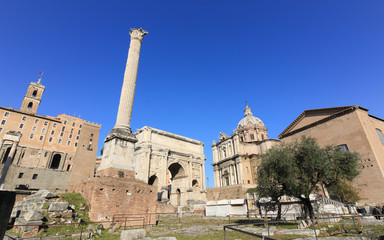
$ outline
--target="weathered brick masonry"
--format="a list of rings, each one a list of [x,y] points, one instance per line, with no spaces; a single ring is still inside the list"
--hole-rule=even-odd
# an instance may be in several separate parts
[[[142,225],[144,216],[146,224],[156,224],[156,214],[158,207],[156,186],[151,186],[141,181],[138,181],[133,178],[126,176],[132,176],[133,172],[117,169],[108,169],[98,172],[100,177],[93,178],[75,185],[72,185],[69,190],[71,192],[78,192],[82,194],[86,200],[89,207],[89,216],[91,221],[106,221],[115,219],[119,219],[122,221],[120,225],[134,225]],[[131,221],[135,217],[136,221]]]

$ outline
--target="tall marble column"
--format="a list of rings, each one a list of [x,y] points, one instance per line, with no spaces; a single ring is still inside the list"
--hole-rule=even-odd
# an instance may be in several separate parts
[[[125,71],[123,84],[121,92],[120,100],[116,124],[114,128],[127,130],[131,132],[130,125],[131,120],[134,97],[135,91],[139,60],[140,52],[142,41],[144,37],[148,32],[141,29],[131,29],[130,33],[131,39]]]
[[[131,29],[130,31],[131,39],[125,71],[123,84],[121,92],[119,107],[115,126],[109,133],[105,141],[101,165],[98,170],[102,170],[110,168],[114,168],[135,171],[134,151],[135,143],[138,141],[132,133],[130,126],[136,83],[140,51],[143,38],[148,32],[140,28],[141,29]]]

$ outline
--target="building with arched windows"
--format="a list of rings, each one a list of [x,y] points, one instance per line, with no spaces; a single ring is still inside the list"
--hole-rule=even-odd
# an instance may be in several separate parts
[[[213,163],[215,187],[221,187],[235,185],[257,184],[257,170],[259,155],[264,153],[275,144],[279,141],[278,140],[268,138],[268,130],[262,121],[253,115],[251,109],[247,104],[244,113],[244,118],[240,120],[233,134],[230,136],[224,133],[220,133],[218,142],[213,141],[212,147],[213,155]]]
[[[3,188],[9,190],[35,190],[39,189],[58,190],[66,190],[69,184],[74,183],[93,176],[96,157],[99,132],[101,125],[89,122],[79,118],[63,114],[56,117],[38,115],[37,110],[40,104],[42,96],[46,87],[39,82],[31,82],[25,95],[19,111],[12,108],[0,107],[0,167],[1,175],[0,184],[3,184]]]

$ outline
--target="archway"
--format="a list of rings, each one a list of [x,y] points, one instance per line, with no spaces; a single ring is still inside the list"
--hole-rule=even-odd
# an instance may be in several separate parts
[[[169,173],[168,178],[169,176],[169,183],[168,187],[169,193],[170,194],[169,199],[172,205],[176,207],[181,205],[184,204],[184,194],[186,191],[186,187],[190,184],[188,184],[185,171],[183,167],[180,163],[172,163],[168,168]]]
[[[197,180],[196,179],[192,181],[192,188],[195,189],[199,188],[199,185]]]
[[[53,157],[50,168],[53,169],[58,169],[60,165],[61,157],[61,155],[59,154],[55,154]]]
[[[12,147],[8,147],[6,151],[5,152],[3,159],[2,159],[1,163],[5,163],[9,155],[11,148]]]
[[[171,175],[171,179],[182,177],[185,175],[185,172],[183,167],[178,163],[175,163],[171,164],[168,168],[169,172],[170,170]]]
[[[225,170],[223,176],[222,177],[224,181],[224,186],[229,186],[229,174],[227,170]]]
[[[180,206],[181,197],[181,193],[180,189],[178,189],[176,190],[177,198],[177,206]]]
[[[148,183],[150,185],[157,185],[158,181],[158,179],[156,175],[153,175],[149,178]]]
[[[28,109],[31,109],[33,105],[33,103],[31,102],[29,102],[28,107]]]

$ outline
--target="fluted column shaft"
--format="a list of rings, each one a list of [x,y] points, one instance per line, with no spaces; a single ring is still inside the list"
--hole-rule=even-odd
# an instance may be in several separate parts
[[[131,131],[130,128],[131,117],[132,115],[133,103],[135,91],[139,60],[141,45],[143,38],[148,32],[147,32],[140,28],[141,29],[131,29],[130,33],[131,37],[131,40],[128,55],[121,94],[116,123],[115,128],[123,129]]]

